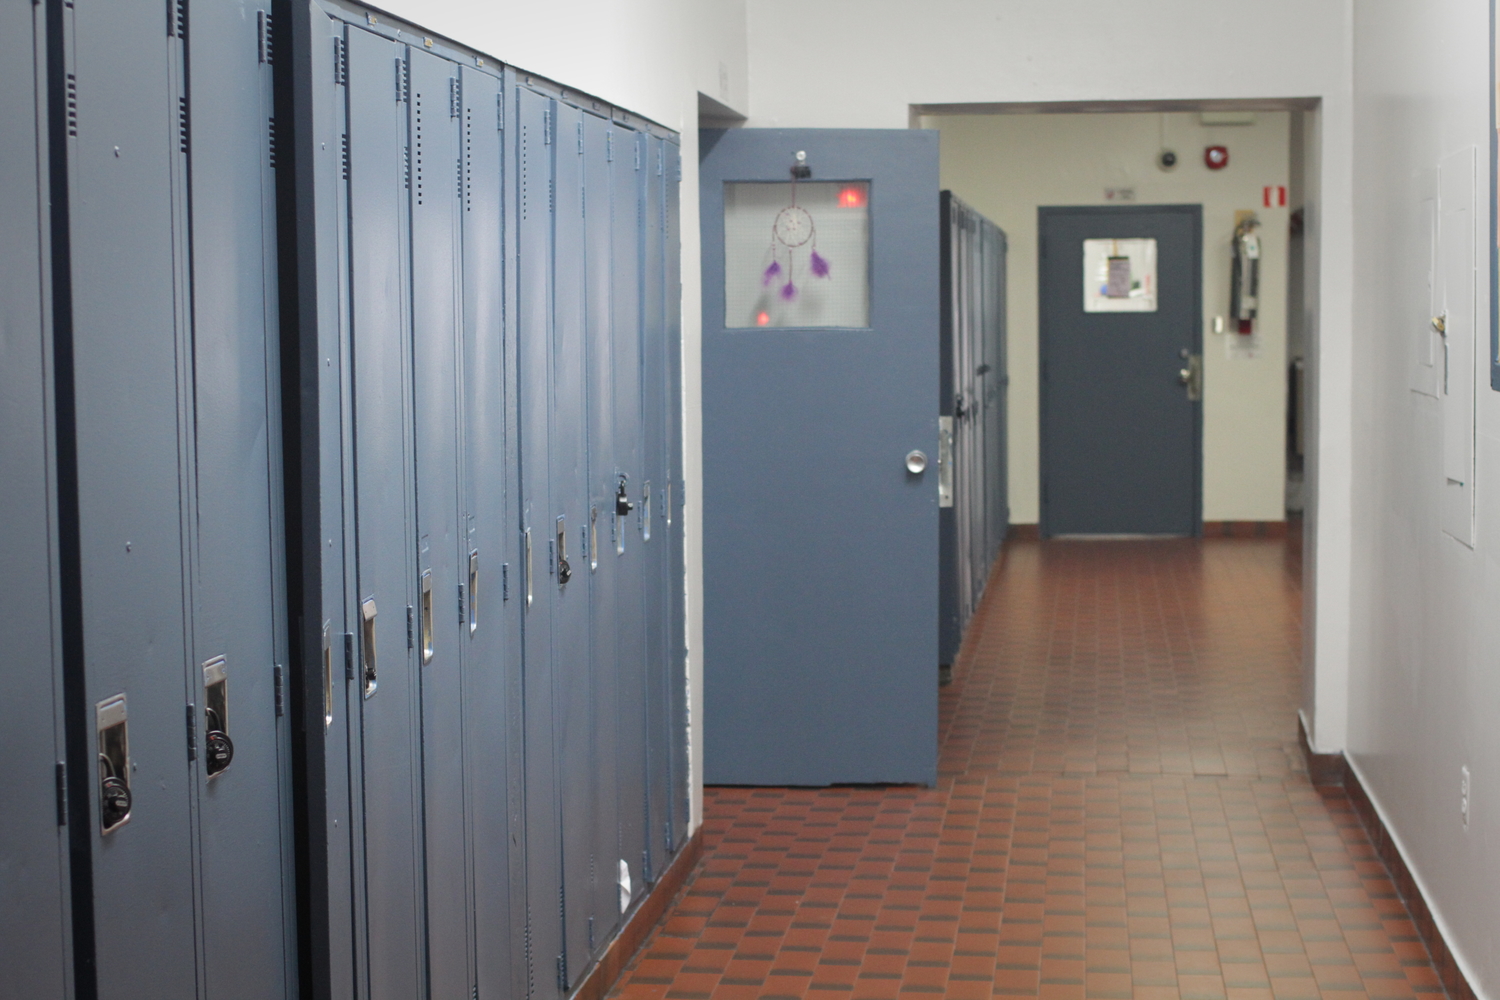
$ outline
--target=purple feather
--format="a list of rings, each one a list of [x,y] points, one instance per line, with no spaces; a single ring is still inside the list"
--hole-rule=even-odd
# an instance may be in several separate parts
[[[763,276],[763,286],[769,286],[774,279],[780,274],[782,269],[780,263],[774,260],[765,270]]]
[[[820,278],[825,278],[829,276],[830,268],[828,261],[824,258],[815,250],[811,252],[810,263],[810,270],[813,275]]]
[[[797,296],[797,290],[793,283],[789,280],[781,289],[781,296],[784,300],[791,301]]]

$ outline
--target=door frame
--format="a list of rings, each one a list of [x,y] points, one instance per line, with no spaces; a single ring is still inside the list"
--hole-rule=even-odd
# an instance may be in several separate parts
[[[1050,384],[1046,376],[1047,336],[1049,308],[1044,288],[1045,272],[1041,265],[1047,220],[1052,217],[1071,216],[1092,216],[1112,218],[1169,213],[1189,215],[1193,222],[1193,315],[1197,318],[1189,339],[1190,349],[1202,365],[1203,345],[1203,215],[1201,204],[1165,204],[1161,205],[1075,206],[1039,206],[1037,223],[1038,259],[1037,341],[1039,386],[1038,398],[1039,408],[1039,481],[1038,531],[1042,538],[1053,537],[1049,524],[1048,477],[1050,462],[1049,422]],[[1192,487],[1193,526],[1190,538],[1203,536],[1203,395],[1202,391],[1193,412]]]

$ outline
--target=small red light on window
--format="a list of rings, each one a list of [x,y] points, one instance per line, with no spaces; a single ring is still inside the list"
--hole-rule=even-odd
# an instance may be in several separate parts
[[[764,311],[760,311],[756,317],[756,322],[758,326],[768,326],[770,319],[768,313]]]
[[[864,207],[866,203],[866,191],[861,187],[851,186],[841,189],[838,199],[839,206],[845,208],[855,208]]]

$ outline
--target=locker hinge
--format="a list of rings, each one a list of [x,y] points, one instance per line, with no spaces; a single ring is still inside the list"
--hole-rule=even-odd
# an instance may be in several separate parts
[[[333,62],[334,82],[335,86],[347,86],[348,78],[348,64],[347,41],[341,37],[334,37],[334,58]]]
[[[257,13],[258,39],[258,56],[260,64],[273,65],[273,54],[272,15],[266,11],[262,10]],[[335,57],[335,71],[337,75],[338,57],[338,48],[336,44]],[[342,39],[335,39],[337,44]]]
[[[68,73],[66,77],[68,136],[73,137],[78,137],[78,96],[76,74]]]
[[[274,702],[275,716],[279,718],[285,715],[284,669],[281,664],[275,664],[274,669]]]
[[[187,21],[186,0],[167,0],[166,10],[167,14],[167,27],[169,37],[186,38],[187,32]]]
[[[398,56],[395,61],[396,83],[396,99],[398,103],[407,101],[409,92],[409,68],[405,59]]]
[[[415,625],[415,621],[414,606],[408,605],[406,609],[407,641],[409,650],[414,649]]]
[[[276,168],[277,161],[276,156],[277,147],[276,138],[276,121],[274,116],[268,117],[268,139],[269,165],[272,169]]]
[[[186,719],[187,753],[189,762],[197,760],[196,719],[196,712],[194,703],[187,703],[186,708]]]
[[[66,764],[59,761],[55,766],[57,825],[62,826],[67,826]]]
[[[580,155],[584,154],[585,150],[584,128],[584,124],[581,120],[576,123],[577,141],[577,150]]]
[[[355,678],[355,635],[351,632],[343,633],[344,644],[345,679],[352,682]]]
[[[508,575],[509,563],[502,563],[501,570],[501,581],[502,603],[508,602],[509,598]]]
[[[497,106],[497,131],[504,131],[504,93],[499,93],[496,100]]]
[[[189,151],[189,118],[188,99],[185,95],[179,97],[179,144],[180,152],[186,155]]]
[[[566,993],[568,989],[567,967],[565,954],[560,954],[557,958],[557,984],[560,991]]]
[[[460,78],[450,78],[450,118],[460,118],[462,105],[461,88]]]

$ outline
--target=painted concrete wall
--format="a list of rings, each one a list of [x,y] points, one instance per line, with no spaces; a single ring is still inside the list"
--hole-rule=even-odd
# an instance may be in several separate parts
[[[380,5],[393,14],[510,63],[587,92],[681,132],[684,171],[681,195],[683,370],[686,598],[693,806],[692,827],[699,825],[702,813],[702,740],[695,728],[702,718],[703,636],[702,624],[701,409],[701,326],[697,168],[697,120],[699,91],[742,114],[748,98],[746,14],[743,0],[582,0],[564,7],[516,0],[385,0]]]
[[[1262,188],[1288,185],[1290,112],[1259,112],[1253,125],[1203,126],[1198,113],[1052,114],[944,116],[923,117],[921,126],[941,130],[942,183],[1002,227],[1008,235],[1009,455],[1010,503],[1013,523],[1036,523],[1039,510],[1038,250],[1037,207],[1108,204],[1106,190],[1130,189],[1138,204],[1202,204],[1204,223],[1202,283],[1205,368],[1203,458],[1203,515],[1206,520],[1282,521],[1284,514],[1288,207],[1263,208]],[[1254,210],[1262,223],[1261,305],[1255,335],[1213,334],[1211,317],[1228,314],[1232,237],[1236,210]],[[1231,152],[1229,166],[1214,172],[1203,166],[1202,149],[1212,144],[1225,144]],[[1155,163],[1163,147],[1178,152],[1179,166],[1165,173]]]
[[[1354,6],[1355,220],[1354,322],[1359,346],[1353,357],[1354,407],[1352,644],[1348,734],[1348,751],[1479,995],[1500,995],[1500,669],[1500,396],[1487,385],[1489,222],[1489,9],[1468,0],[1363,0]],[[1433,310],[1427,286],[1429,229],[1419,209],[1443,158],[1478,148],[1478,302],[1475,548],[1470,548],[1443,533],[1439,498],[1444,489],[1442,406],[1437,399],[1411,390],[1414,348]],[[1460,812],[1460,769],[1467,764],[1472,774],[1470,819],[1466,830]]]

